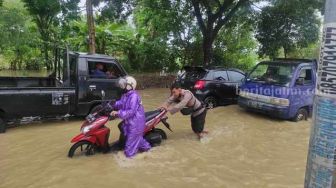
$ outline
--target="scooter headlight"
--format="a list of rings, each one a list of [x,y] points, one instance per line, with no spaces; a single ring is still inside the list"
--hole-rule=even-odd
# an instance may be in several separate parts
[[[89,132],[91,128],[91,126],[86,126],[84,127],[83,127],[81,131],[82,131],[83,134],[85,134]]]

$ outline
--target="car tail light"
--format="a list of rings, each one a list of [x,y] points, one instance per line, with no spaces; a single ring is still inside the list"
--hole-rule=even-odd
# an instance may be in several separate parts
[[[205,85],[205,81],[203,80],[198,80],[195,84],[194,88],[199,90],[204,89]]]

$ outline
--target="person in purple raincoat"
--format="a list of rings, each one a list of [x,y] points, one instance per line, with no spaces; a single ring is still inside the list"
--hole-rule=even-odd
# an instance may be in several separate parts
[[[121,132],[120,138],[118,143],[120,147],[125,147],[125,155],[129,158],[134,156],[139,151],[148,151],[151,147],[149,143],[143,138],[143,134],[145,129],[145,114],[144,109],[141,103],[141,99],[139,95],[135,90],[136,86],[136,81],[132,76],[128,76],[125,78],[121,78],[119,82],[119,86],[124,90],[124,94],[122,95],[121,99],[117,101],[114,105],[114,111],[111,112],[111,116],[118,117],[123,120],[118,126]]]

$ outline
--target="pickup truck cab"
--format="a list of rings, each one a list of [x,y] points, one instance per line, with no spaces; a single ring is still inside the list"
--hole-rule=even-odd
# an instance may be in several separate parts
[[[286,119],[291,119],[295,121],[299,121],[307,118],[312,113],[313,99],[315,89],[317,64],[316,60],[296,59],[278,59],[271,61],[261,62],[250,72],[240,90],[238,101],[239,106],[254,111],[262,112],[271,116]]]
[[[121,97],[121,91],[117,85],[120,77],[126,76],[126,72],[120,64],[112,57],[96,54],[91,55],[82,53],[70,52],[61,52],[61,50],[57,50],[54,60],[54,72],[47,77],[0,77],[0,132],[5,132],[7,123],[26,117],[37,117],[46,118],[66,115],[85,116],[96,106],[102,103],[102,93],[104,93],[107,99],[112,100]]]

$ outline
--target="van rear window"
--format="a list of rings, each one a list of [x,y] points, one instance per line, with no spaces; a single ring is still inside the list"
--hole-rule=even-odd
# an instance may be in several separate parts
[[[185,79],[193,79],[191,80],[196,79],[201,79],[205,76],[206,72],[205,71],[195,70],[188,70],[190,71],[186,71],[184,78]]]

